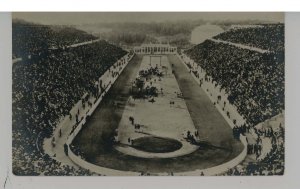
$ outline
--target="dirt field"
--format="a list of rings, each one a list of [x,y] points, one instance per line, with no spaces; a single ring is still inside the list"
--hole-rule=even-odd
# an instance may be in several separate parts
[[[129,100],[124,110],[118,129],[118,140],[122,145],[116,147],[116,149],[129,155],[147,158],[165,158],[176,157],[192,153],[193,152],[198,149],[198,146],[191,144],[184,139],[186,136],[188,130],[193,136],[196,130],[195,128],[184,99],[178,96],[177,94],[181,94],[177,81],[172,71],[171,66],[169,63],[167,56],[161,56],[161,62],[157,61],[150,61],[150,56],[144,56],[141,65],[140,70],[146,70],[151,67],[153,68],[157,67],[157,70],[164,71],[163,67],[168,69],[167,73],[161,77],[154,75],[149,76],[148,81],[144,78],[146,86],[154,86],[159,90],[158,94],[155,98],[154,96],[155,102],[151,103],[148,99],[142,100],[144,99]],[[181,148],[173,152],[161,154],[146,153],[140,152],[132,148],[127,139],[134,140],[146,136],[151,136],[174,139],[179,141],[183,144]],[[133,116],[135,124],[140,124],[142,128],[136,129],[128,119]],[[174,104],[170,104],[170,102],[174,102]],[[163,92],[160,91],[161,88]]]
[[[226,121],[218,111],[202,89],[200,87],[188,72],[185,67],[176,56],[168,56],[169,59],[174,65],[175,76],[182,92],[186,103],[195,126],[198,129],[200,137],[204,140],[209,142],[213,145],[222,147],[227,148],[231,148],[232,145],[237,145],[240,143],[233,138],[232,134],[232,130]]]
[[[118,151],[107,142],[112,136],[120,121],[127,101],[129,97],[129,91],[133,80],[136,76],[142,60],[142,56],[137,56],[130,62],[111,89],[108,94],[92,116],[90,120],[74,140],[73,144],[81,149],[86,155],[89,161],[98,165],[115,169],[122,170],[156,173],[159,172],[174,172],[191,171],[197,169],[202,169],[212,167],[228,161],[234,158],[242,151],[243,147],[241,143],[233,139],[231,128],[229,126],[211,102],[204,92],[193,79],[184,66],[176,56],[170,55],[168,58],[171,64],[174,64],[175,76],[185,100],[189,112],[195,127],[199,132],[199,136],[206,142],[197,150],[190,154],[179,157],[159,159],[160,158],[150,159],[140,158],[124,154]],[[112,106],[112,101],[117,101],[120,105],[114,109]]]

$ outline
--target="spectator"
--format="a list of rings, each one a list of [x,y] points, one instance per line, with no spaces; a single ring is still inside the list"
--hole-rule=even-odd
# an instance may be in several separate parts
[[[248,123],[248,124],[255,125],[280,113],[281,113],[284,108],[284,57],[283,52],[271,53],[264,53],[264,54],[240,48],[226,44],[216,43],[208,40],[186,51],[187,55],[201,66],[206,71],[206,75],[203,79],[207,82],[216,83],[227,93],[229,102],[237,107],[239,114],[245,117]]]
[[[48,40],[66,39],[66,44],[88,40],[95,38],[82,33],[77,35],[57,38],[57,34],[47,26],[37,27],[31,27],[27,24],[13,25],[13,49],[19,49],[19,51],[14,51],[18,56],[18,52],[35,54],[34,58],[24,60],[13,64],[12,73],[13,87],[12,96],[12,105],[13,113],[12,128],[13,142],[12,146],[13,160],[13,172],[18,175],[69,175],[92,174],[84,169],[75,170],[65,165],[62,166],[43,152],[43,140],[50,137],[62,117],[67,116],[72,119],[70,111],[74,104],[78,102],[85,93],[96,95],[97,91],[95,87],[95,83],[106,70],[120,58],[127,53],[123,50],[104,41],[101,41],[71,48],[59,49],[48,49],[51,44]],[[38,162],[39,168],[37,170],[32,162]],[[77,33],[75,29],[69,32]],[[68,30],[60,30],[65,33]]]
[[[219,34],[213,38],[218,39],[235,43],[243,44],[245,45],[272,51],[283,51],[284,49],[284,24],[264,24],[256,27],[244,28],[232,29],[226,32]]]

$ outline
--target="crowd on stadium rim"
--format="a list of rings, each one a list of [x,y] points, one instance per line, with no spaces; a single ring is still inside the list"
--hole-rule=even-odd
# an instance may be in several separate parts
[[[20,54],[17,52],[27,52],[32,56],[23,56],[23,61],[13,64],[12,74],[13,84],[12,104],[13,110],[13,172],[18,175],[38,175],[42,174],[47,175],[92,175],[89,171],[81,169],[75,169],[66,165],[62,166],[43,152],[42,144],[44,137],[50,137],[61,117],[68,115],[73,105],[86,93],[95,94],[95,82],[110,66],[127,53],[123,50],[104,41],[94,43],[64,50],[60,49],[53,50],[38,48],[41,42],[46,39],[49,41],[61,41],[60,43],[69,44],[73,42],[87,41],[92,38],[88,35],[81,35],[81,33],[67,37],[65,42],[63,36],[69,36],[69,30],[61,30],[61,36],[54,35],[50,28],[46,27],[17,27],[17,29],[13,28],[14,34],[13,43],[15,56]]]
[[[221,43],[217,44],[212,41],[208,40],[185,52],[188,56],[200,65],[205,70],[207,75],[200,79],[207,81],[208,77],[212,78],[210,81],[220,86],[224,89],[228,95],[229,102],[237,107],[238,112],[246,119],[248,124],[255,125],[280,113],[284,108],[284,52],[280,51],[272,53],[260,53]]]
[[[195,70],[193,74],[200,79],[200,86],[203,81],[210,82],[216,86],[221,86],[221,90],[224,89],[228,95],[228,101],[236,107],[238,112],[247,122],[242,125],[236,125],[233,129],[233,135],[237,140],[241,134],[249,133],[249,130],[255,129],[257,140],[256,144],[248,145],[248,154],[255,154],[257,158],[261,152],[262,146],[260,138],[261,136],[270,138],[272,142],[272,149],[264,159],[258,163],[251,163],[242,170],[234,169],[228,171],[227,175],[259,175],[264,174],[268,175],[277,174],[283,174],[284,166],[284,130],[280,124],[280,132],[275,132],[270,128],[263,133],[258,132],[254,126],[284,112],[284,27],[281,23],[274,25],[265,25],[261,27],[247,28],[241,28],[222,33],[213,38],[240,44],[253,46],[272,51],[265,53],[261,53],[227,44],[219,43],[208,40],[184,52],[188,56],[206,71],[205,78],[199,78],[199,74]]]
[[[70,27],[64,27],[56,26],[53,28],[49,26],[32,24],[19,20],[14,20],[12,24],[13,29],[12,31],[13,49],[12,51],[13,59],[15,58],[26,57],[39,54],[53,48],[63,48],[70,45],[87,41],[95,40],[96,37],[80,30]]]
[[[272,51],[284,51],[284,25],[282,24],[268,24],[264,25],[260,25],[259,27],[241,28],[230,30],[227,32],[222,33],[212,38],[231,42],[245,45],[262,49]]]
[[[82,169],[76,169],[60,163],[53,159],[43,152],[42,143],[44,138],[50,137],[61,117],[68,115],[71,108],[86,93],[95,94],[96,89],[94,83],[116,60],[125,55],[125,51],[104,41],[94,43],[73,48],[64,48],[68,45],[95,39],[93,36],[72,28],[62,28],[54,30],[48,26],[38,26],[25,23],[13,23],[13,58],[22,57],[23,61],[13,64],[12,74],[13,86],[12,102],[13,114],[13,173],[20,175],[93,175],[90,171]],[[194,47],[185,53],[202,66],[210,77],[229,93],[229,101],[237,107],[239,112],[247,121],[246,126],[257,124],[276,115],[284,110],[284,43],[278,42],[277,33],[282,31],[282,25],[274,25],[260,28],[231,31],[220,35],[215,38],[256,46],[273,50],[273,53],[263,54],[223,44],[216,44],[208,40]],[[279,163],[270,165],[262,160],[261,164],[251,164],[243,170],[229,170],[227,175],[259,174],[266,169],[271,175],[275,165]],[[274,162],[283,158],[283,137],[283,131],[265,137],[275,137],[272,150],[264,160]],[[257,130],[257,135],[262,135]]]

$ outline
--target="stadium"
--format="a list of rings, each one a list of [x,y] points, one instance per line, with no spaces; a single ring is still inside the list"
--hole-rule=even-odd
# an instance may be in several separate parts
[[[191,31],[200,23],[191,22],[189,26],[177,24],[176,31],[170,23],[143,26],[138,33],[135,29],[141,26],[134,24],[123,27],[127,29],[133,27],[129,33],[124,32],[118,36],[113,31],[99,34],[87,31],[79,27],[38,24],[21,20],[13,20],[12,39],[13,44],[12,55],[12,107],[13,111],[12,142],[13,174],[23,176],[41,175],[58,176],[66,175],[75,176],[91,175],[120,176],[174,176],[247,175],[284,175],[284,65],[284,23],[252,23],[247,25],[239,23],[212,25],[218,32],[212,32],[209,25],[203,24],[206,31],[213,33],[194,45],[189,41]],[[145,27],[149,33],[142,34]]]

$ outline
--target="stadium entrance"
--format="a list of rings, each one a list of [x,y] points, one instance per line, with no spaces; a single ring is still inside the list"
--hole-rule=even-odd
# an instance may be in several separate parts
[[[169,44],[142,44],[142,45],[138,47],[134,47],[134,52],[137,54],[176,54],[177,50],[177,47],[170,46]]]

